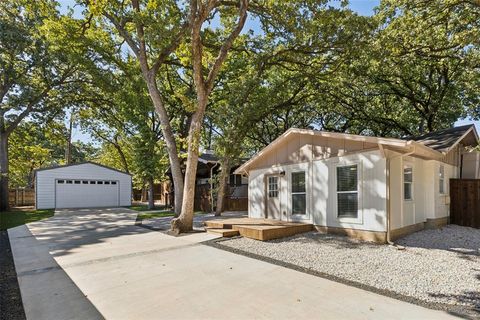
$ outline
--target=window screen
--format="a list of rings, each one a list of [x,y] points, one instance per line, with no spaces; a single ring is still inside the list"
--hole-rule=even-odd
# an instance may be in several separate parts
[[[351,165],[349,166],[345,166],[337,167],[337,213],[338,217],[354,218],[358,218],[358,169],[357,165]]]
[[[404,177],[404,200],[412,200],[413,198],[413,172],[412,167],[406,167],[405,166],[403,175]]]
[[[293,172],[291,178],[292,176],[292,214],[306,214],[306,189],[305,176],[305,172]]]
[[[445,177],[444,166],[442,165],[440,165],[439,170],[439,192],[440,194],[444,194],[445,192]]]

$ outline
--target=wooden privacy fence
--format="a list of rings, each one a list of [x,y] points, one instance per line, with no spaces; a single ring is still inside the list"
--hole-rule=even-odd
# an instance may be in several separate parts
[[[450,179],[450,223],[469,227],[480,228],[480,179]]]
[[[12,206],[34,206],[35,204],[35,192],[33,188],[18,188],[16,189],[10,189],[9,192],[9,205]]]

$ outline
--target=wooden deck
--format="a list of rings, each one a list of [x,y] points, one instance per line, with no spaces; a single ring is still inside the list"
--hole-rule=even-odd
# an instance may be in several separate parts
[[[248,218],[230,218],[232,219],[213,220],[204,222],[207,232],[210,232],[220,234],[225,237],[229,237],[239,235],[249,238],[264,241],[286,237],[301,233],[308,232],[313,230],[313,225],[304,223],[279,221],[277,220]]]

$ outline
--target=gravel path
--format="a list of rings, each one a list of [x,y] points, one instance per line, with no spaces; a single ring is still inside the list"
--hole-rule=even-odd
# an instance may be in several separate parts
[[[325,274],[384,290],[415,298],[427,303],[437,303],[453,305],[480,310],[480,230],[464,227],[450,225],[442,229],[420,231],[397,242],[406,247],[405,251],[389,246],[363,242],[345,237],[312,232],[288,238],[264,242],[243,238],[237,238],[220,242],[221,245],[273,259]]]

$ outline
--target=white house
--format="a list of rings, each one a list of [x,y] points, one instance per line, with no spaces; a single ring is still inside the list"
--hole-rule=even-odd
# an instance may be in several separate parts
[[[75,164],[42,169],[36,171],[35,187],[36,209],[68,208],[116,207],[131,205],[132,179],[131,175],[105,166],[90,162]]]
[[[313,223],[319,231],[347,234],[364,239],[385,242],[427,227],[447,224],[449,215],[449,178],[479,178],[478,154],[468,149],[478,145],[478,136],[473,124],[436,132],[403,140],[299,129],[290,129],[237,169],[234,173],[247,175],[249,179],[249,217]]]

